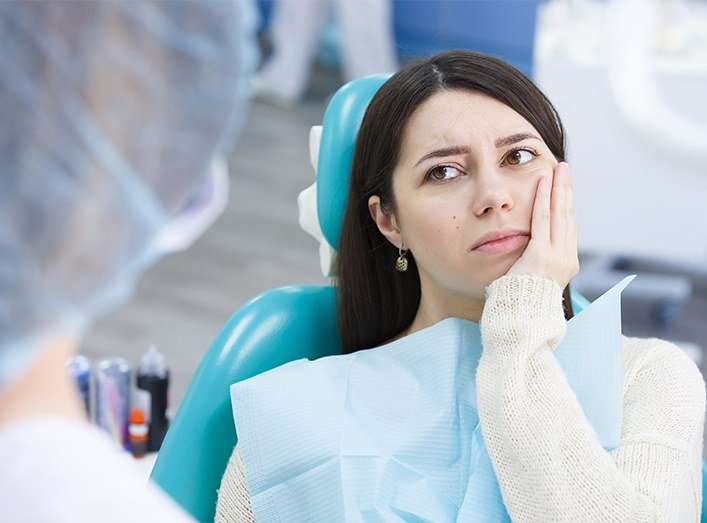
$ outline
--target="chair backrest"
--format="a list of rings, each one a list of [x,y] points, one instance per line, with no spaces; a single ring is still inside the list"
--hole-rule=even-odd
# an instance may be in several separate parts
[[[335,316],[335,290],[329,286],[288,286],[269,290],[246,303],[229,319],[204,356],[192,380],[162,445],[151,478],[199,521],[213,521],[220,482],[237,439],[231,408],[229,389],[230,385],[291,361],[302,358],[315,359],[341,352]],[[348,192],[349,174],[356,136],[370,99],[390,75],[376,75],[353,81],[339,89],[329,104],[324,119],[318,159],[317,178],[318,212],[322,231],[329,245],[337,245]],[[572,303],[576,314],[588,305],[590,301],[572,289]]]
[[[341,352],[335,323],[333,287],[325,286],[294,286],[274,289],[262,294],[242,306],[229,320],[218,335],[200,363],[164,440],[152,473],[151,478],[199,521],[213,521],[218,489],[229,458],[237,441],[230,401],[229,388],[232,384],[288,362],[301,358],[313,359]]]

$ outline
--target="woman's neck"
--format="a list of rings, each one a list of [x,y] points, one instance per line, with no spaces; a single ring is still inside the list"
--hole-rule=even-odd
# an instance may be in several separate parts
[[[447,318],[453,317],[460,318],[479,323],[484,307],[485,301],[457,293],[450,293],[428,282],[425,278],[421,278],[421,297],[419,306],[412,322],[404,331],[390,341],[393,341],[431,326]]]

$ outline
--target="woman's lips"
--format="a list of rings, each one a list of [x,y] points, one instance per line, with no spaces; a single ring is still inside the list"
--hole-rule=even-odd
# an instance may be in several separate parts
[[[480,252],[488,254],[501,254],[515,250],[527,244],[529,240],[529,236],[517,235],[507,237],[500,240],[489,242],[482,245],[473,250],[475,252]]]

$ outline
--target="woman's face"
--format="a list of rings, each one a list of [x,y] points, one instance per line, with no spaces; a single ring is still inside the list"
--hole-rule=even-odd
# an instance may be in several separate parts
[[[401,244],[413,254],[420,274],[422,294],[435,294],[442,300],[472,298],[483,300],[485,287],[506,272],[521,255],[528,241],[527,235],[518,247],[508,252],[493,254],[471,249],[485,233],[503,228],[517,228],[529,233],[533,206],[538,179],[551,173],[557,161],[534,127],[510,107],[487,95],[472,91],[454,90],[437,93],[420,106],[412,115],[405,128],[399,161],[393,173],[393,189],[396,206],[395,215],[382,213],[377,195],[369,199],[369,209],[381,232],[397,247]]]

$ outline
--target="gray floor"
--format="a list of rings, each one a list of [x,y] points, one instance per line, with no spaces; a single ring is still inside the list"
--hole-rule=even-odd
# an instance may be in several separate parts
[[[326,279],[320,274],[316,241],[298,227],[296,200],[299,192],[313,182],[314,176],[308,157],[309,126],[321,123],[328,98],[338,85],[338,78],[328,73],[317,72],[316,88],[298,109],[287,111],[260,104],[252,106],[245,129],[230,159],[231,189],[229,206],[212,228],[189,251],[170,256],[148,271],[139,282],[134,299],[130,303],[99,320],[83,346],[82,352],[92,359],[107,355],[123,355],[137,365],[141,354],[152,342],[165,353],[172,373],[171,400],[172,411],[176,409],[202,356],[229,316],[249,299],[270,288],[291,284],[326,284]],[[707,290],[703,287],[690,301],[667,331],[657,331],[648,318],[650,304],[622,301],[623,331],[627,336],[655,336],[693,342],[707,349]]]

